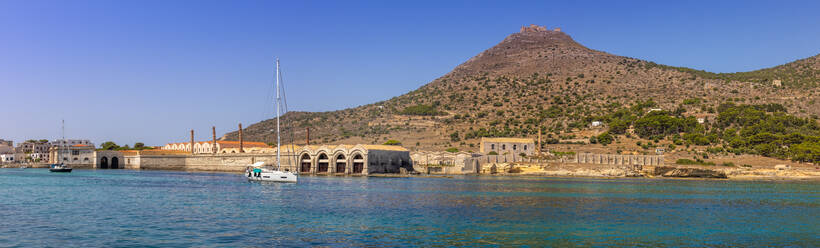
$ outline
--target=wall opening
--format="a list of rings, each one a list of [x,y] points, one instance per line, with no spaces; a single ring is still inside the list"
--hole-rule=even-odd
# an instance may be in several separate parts
[[[353,159],[353,164],[352,173],[362,173],[364,165],[364,161],[362,155],[360,154],[356,154]]]
[[[99,168],[103,169],[107,169],[109,168],[108,159],[107,157],[102,157],[100,161],[100,165]]]
[[[323,153],[322,153],[318,156],[317,165],[317,172],[320,173],[324,173],[328,172],[329,166],[329,160],[327,155]]]
[[[300,159],[300,168],[299,172],[306,172],[306,173],[310,172],[311,166],[311,160],[309,155],[307,154],[303,154]]]
[[[335,160],[336,164],[335,172],[338,173],[344,173],[346,169],[346,163],[345,156],[342,154],[338,155]]]

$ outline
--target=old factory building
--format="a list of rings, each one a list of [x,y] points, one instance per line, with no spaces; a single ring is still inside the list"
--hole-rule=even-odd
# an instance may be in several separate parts
[[[480,142],[480,152],[485,155],[494,152],[498,155],[513,154],[518,155],[522,153],[528,155],[532,155],[535,149],[534,140],[527,138],[482,138]]]
[[[399,146],[379,145],[369,145],[360,144],[356,145],[318,145],[302,146],[295,149],[297,159],[297,164],[295,168],[301,173],[333,173],[356,174],[387,173],[399,173],[401,169],[412,170],[412,165],[410,157],[409,150]],[[283,154],[285,149],[283,146]]]

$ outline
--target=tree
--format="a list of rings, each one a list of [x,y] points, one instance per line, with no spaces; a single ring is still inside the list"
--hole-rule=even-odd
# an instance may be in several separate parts
[[[452,147],[447,149],[446,150],[446,151],[451,153],[455,153],[459,151],[457,148]]]
[[[120,148],[117,144],[111,141],[108,141],[101,144],[101,149],[104,150],[115,150]]]
[[[144,149],[145,147],[144,143],[140,142],[136,142],[134,145],[134,149]]]
[[[401,142],[397,140],[392,140],[392,139],[387,141],[383,144],[386,145],[393,145],[397,146],[401,145]]]
[[[450,138],[452,142],[456,142],[460,141],[460,137],[458,131],[457,131],[455,132],[454,132],[450,134]]]
[[[597,136],[597,142],[603,145],[607,145],[612,143],[614,138],[613,137],[609,132],[605,132]]]

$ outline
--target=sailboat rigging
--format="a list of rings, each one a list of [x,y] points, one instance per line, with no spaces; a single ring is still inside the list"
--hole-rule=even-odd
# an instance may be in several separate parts
[[[57,158],[56,163],[51,164],[49,170],[49,171],[54,172],[59,172],[70,173],[73,169],[66,165],[60,160],[60,156],[62,153],[63,144],[65,141],[65,123],[63,119],[62,121],[62,139],[59,143],[59,148],[57,152]]]
[[[280,123],[280,119],[282,107],[282,94],[280,91],[284,87],[280,86],[281,77],[281,73],[279,60],[277,57],[276,62],[276,120],[276,137],[277,141],[276,158],[276,169],[268,168],[264,166],[265,162],[257,162],[251,165],[246,168],[246,176],[249,180],[254,181],[286,182],[296,183],[298,178],[296,174],[287,170],[283,171],[281,169],[281,146]],[[291,153],[293,153],[293,148],[291,148]],[[284,112],[288,112],[286,108]],[[290,159],[288,160],[292,161],[294,160]]]

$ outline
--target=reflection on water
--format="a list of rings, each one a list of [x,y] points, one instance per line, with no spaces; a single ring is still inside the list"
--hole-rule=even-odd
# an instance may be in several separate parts
[[[0,244],[15,246],[359,246],[608,246],[815,246],[820,243],[820,226],[820,184],[813,182],[750,182],[683,180],[515,178],[508,177],[404,178],[326,177],[300,177],[300,184],[247,183],[241,175],[151,171],[77,170],[70,174],[55,174],[39,169],[0,169]]]

